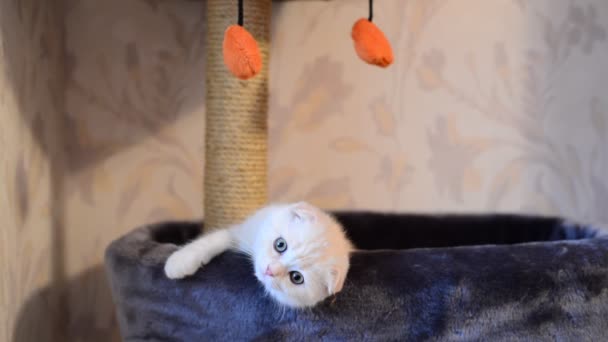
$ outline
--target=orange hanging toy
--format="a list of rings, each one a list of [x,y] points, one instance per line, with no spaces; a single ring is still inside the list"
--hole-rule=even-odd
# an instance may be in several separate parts
[[[243,27],[243,0],[238,0],[238,25],[230,25],[225,32],[223,44],[223,56],[224,62],[230,72],[240,79],[246,80],[255,76],[262,70],[262,57],[256,41],[252,35]]]
[[[359,19],[354,25],[352,29],[351,35],[354,42],[355,51],[360,58],[367,63],[383,67],[389,66],[394,61],[393,53],[390,44],[381,30],[376,25],[372,23],[373,15],[373,0],[369,0],[369,17]]]

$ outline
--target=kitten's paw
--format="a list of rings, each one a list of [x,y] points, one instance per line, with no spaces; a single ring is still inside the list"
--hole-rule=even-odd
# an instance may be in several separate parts
[[[195,254],[184,250],[178,250],[171,255],[167,260],[165,264],[164,270],[167,277],[171,279],[179,279],[194,274],[202,264]]]

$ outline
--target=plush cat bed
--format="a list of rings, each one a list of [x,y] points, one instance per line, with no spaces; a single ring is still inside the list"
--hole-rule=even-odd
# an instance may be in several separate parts
[[[164,261],[180,245],[200,234],[200,222],[174,222],[142,227],[113,242],[106,251],[106,263],[122,335],[125,341],[400,341],[438,340],[442,341],[503,340],[507,341],[522,340],[600,341],[608,339],[608,236],[606,231],[597,227],[568,223],[556,218],[509,215],[398,215],[360,212],[335,214],[359,250],[351,258],[351,267],[343,291],[312,309],[298,310],[279,308],[265,293],[253,275],[252,266],[244,256],[229,252],[220,255],[193,276],[177,281],[166,278],[163,272]]]

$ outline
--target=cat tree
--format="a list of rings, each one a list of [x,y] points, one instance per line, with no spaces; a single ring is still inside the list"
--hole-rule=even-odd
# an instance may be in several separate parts
[[[238,1],[238,23],[234,25],[235,7],[232,1],[212,1],[207,2],[207,64],[206,77],[207,95],[205,158],[206,162],[204,188],[204,211],[207,224],[212,227],[224,227],[232,223],[240,221],[267,202],[267,162],[268,56],[270,33],[271,0]],[[389,66],[393,61],[393,53],[388,41],[380,29],[373,24],[373,1],[369,0],[369,17],[358,20],[353,27],[352,36],[356,53],[366,63],[383,67]],[[247,13],[247,24],[245,29],[244,20]],[[228,73],[227,68],[233,73]]]
[[[106,250],[106,264],[122,336],[125,341],[324,340],[332,341],[443,340],[550,340],[595,341],[605,339],[608,328],[608,232],[596,226],[569,223],[559,218],[515,215],[406,215],[365,212],[335,212],[359,251],[352,254],[352,264],[343,291],[310,310],[279,310],[259,285],[245,259],[233,253],[223,253],[193,276],[179,281],[167,279],[163,271],[164,262],[177,247],[201,234],[202,222],[169,222],[138,228],[113,242]],[[207,97],[205,159],[205,227],[221,227],[239,220],[267,202],[267,130],[266,126],[270,0],[245,0],[247,29],[257,38],[264,66],[256,77],[243,82],[229,74],[222,60],[222,42],[226,28],[235,22],[236,8],[234,0],[207,0]]]
[[[236,16],[235,1],[209,0],[207,4],[207,27],[206,108],[205,172],[204,183],[204,210],[206,223],[212,227],[222,227],[242,219],[267,202],[267,135],[268,83],[268,52],[270,40],[270,28],[271,0],[244,1],[248,29],[257,38],[264,66],[257,76],[246,81],[234,77],[227,71],[223,61],[222,44],[226,28],[233,23]]]

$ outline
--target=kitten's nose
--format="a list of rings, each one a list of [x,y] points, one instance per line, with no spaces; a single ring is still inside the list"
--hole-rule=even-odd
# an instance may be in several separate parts
[[[271,270],[270,267],[270,265],[268,265],[266,270],[264,274],[270,276],[270,277],[274,277],[274,275]]]

